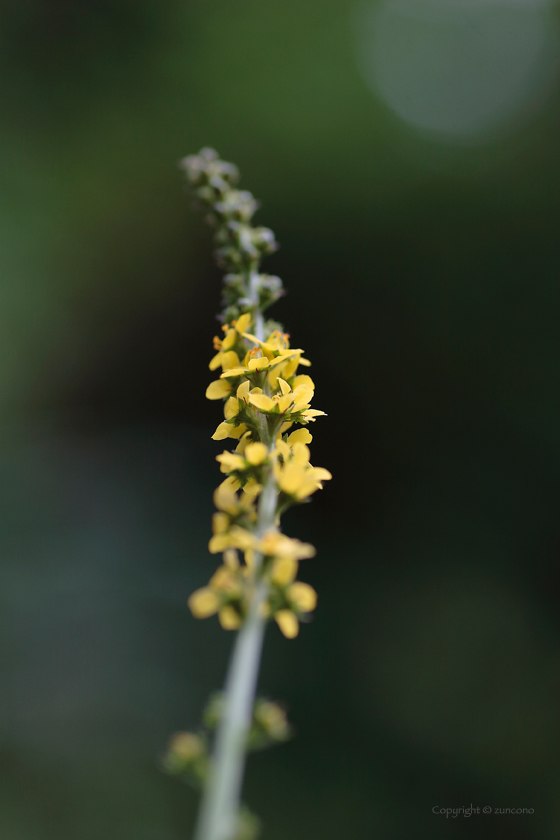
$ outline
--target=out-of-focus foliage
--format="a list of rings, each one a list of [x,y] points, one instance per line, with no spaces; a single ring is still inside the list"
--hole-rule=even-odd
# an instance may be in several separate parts
[[[0,11],[0,226],[1,565],[0,834],[3,840],[174,840],[188,836],[197,798],[158,770],[169,732],[195,727],[209,691],[220,688],[230,639],[188,617],[186,595],[208,578],[207,529],[215,480],[212,409],[204,403],[220,279],[209,258],[209,235],[189,208],[176,162],[206,144],[240,165],[244,184],[264,201],[255,220],[274,229],[282,247],[266,268],[284,279],[289,295],[275,309],[321,371],[320,405],[329,413],[329,430],[315,434],[316,456],[338,479],[320,500],[290,516],[290,531],[319,548],[308,578],[321,595],[315,621],[289,646],[270,629],[260,692],[287,703],[297,737],[274,752],[251,756],[245,798],[260,811],[270,840],[493,838],[551,840],[558,835],[558,655],[560,449],[558,431],[560,270],[558,130],[560,107],[554,64],[515,117],[492,133],[460,137],[419,131],[399,117],[380,78],[364,69],[365,27],[392,8],[333,0],[206,2],[5,0]],[[535,808],[535,815],[444,819],[431,808],[470,805]],[[556,12],[541,6],[550,27],[557,27]]]

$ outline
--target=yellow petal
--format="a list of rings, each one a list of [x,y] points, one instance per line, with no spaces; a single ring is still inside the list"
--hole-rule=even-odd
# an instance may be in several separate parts
[[[310,402],[313,397],[314,392],[312,388],[305,384],[299,384],[293,391],[295,403]]]
[[[284,586],[293,581],[297,575],[298,565],[297,561],[291,557],[283,557],[275,560],[273,565],[271,578],[272,582],[280,586]]]
[[[212,436],[212,439],[217,440],[222,440],[226,439],[230,437],[231,433],[234,429],[233,425],[230,424],[224,421],[225,422],[220,423],[216,430]]]
[[[235,322],[235,327],[236,331],[240,333],[244,333],[248,328],[250,324],[252,319],[251,317],[251,313],[246,313],[241,315],[239,319]]]
[[[244,455],[251,465],[256,466],[262,464],[268,454],[268,450],[264,443],[258,442],[247,444]]]
[[[278,404],[280,412],[283,413],[290,409],[293,403],[293,393],[289,393],[282,396],[278,399]]]
[[[235,491],[239,486],[239,481],[231,476],[222,482],[216,489],[213,496],[214,503],[218,510],[235,515],[238,513],[238,501]]]
[[[236,330],[229,328],[222,342],[222,349],[225,351],[230,350],[234,345],[236,341]]]
[[[260,493],[262,489],[262,485],[257,482],[253,477],[243,486],[243,492],[251,499]]]
[[[289,379],[294,374],[297,369],[299,361],[297,356],[288,361],[284,368],[282,372],[285,379]]]
[[[240,439],[235,451],[240,454],[243,454],[247,446],[250,442],[250,433],[246,432]]]
[[[291,461],[284,467],[278,481],[279,485],[282,490],[289,495],[294,495],[304,480],[304,469],[299,465]]]
[[[278,365],[271,368],[267,376],[270,386],[273,391],[278,387],[278,379],[280,375],[283,371],[283,365]]]
[[[193,592],[188,600],[188,605],[194,617],[199,618],[205,618],[214,614],[218,611],[220,602],[216,594],[208,587],[204,587]]]
[[[208,545],[208,549],[211,554],[221,553],[228,548],[232,547],[229,532],[224,532],[213,536],[210,540]]]
[[[294,494],[296,498],[301,501],[311,495],[319,489],[322,489],[322,485],[318,482],[311,478],[306,477],[297,489]]]
[[[291,428],[293,424],[293,422],[284,422],[280,428],[280,434],[284,434],[287,430]]]
[[[245,467],[245,462],[243,457],[238,454],[230,452],[225,452],[220,455],[216,456],[216,460],[224,467],[226,471],[230,472],[234,470],[243,470]]]
[[[308,465],[310,456],[310,451],[308,447],[304,444],[300,442],[293,443],[293,463],[297,464],[302,467],[306,467]]]
[[[249,402],[256,407],[259,411],[271,412],[274,408],[274,403],[271,398],[266,395],[262,394],[251,394],[249,397]]]
[[[285,380],[279,377],[278,378],[278,383],[280,386],[283,395],[289,394],[292,390],[288,384]]]
[[[224,371],[231,369],[238,368],[240,365],[240,361],[238,355],[234,351],[230,351],[223,354],[221,360],[221,364]]]
[[[241,626],[242,622],[240,616],[232,606],[228,605],[222,608],[219,612],[219,621],[223,629],[228,630],[236,630]]]
[[[220,378],[222,379],[232,377],[242,376],[246,372],[244,367],[236,367],[223,372]]]
[[[229,397],[224,406],[224,415],[226,420],[230,419],[236,416],[239,412],[239,405],[238,400],[234,397]]]
[[[288,460],[291,455],[291,451],[287,443],[280,439],[277,439],[275,451],[283,457],[285,461]]]
[[[294,382],[294,389],[300,385],[305,384],[313,390],[315,390],[315,385],[313,381],[310,376],[301,374],[295,377]]]
[[[300,610],[304,612],[309,612],[315,609],[317,602],[317,595],[315,591],[310,585],[300,581],[296,581],[290,585],[287,591],[288,599]]]
[[[255,539],[252,533],[245,529],[235,525],[229,532],[230,542],[230,547],[238,548],[244,551],[249,550],[254,546]]]
[[[253,344],[260,345],[264,344],[264,342],[263,342],[254,335],[245,331],[242,332],[243,337],[252,342]]]
[[[274,554],[279,557],[289,557],[295,560],[309,558],[314,556],[316,552],[315,548],[311,544],[303,543],[296,539],[289,538],[284,535],[278,534],[278,541],[274,549]]]
[[[226,532],[229,527],[230,521],[229,516],[225,513],[220,513],[213,514],[212,521],[212,529],[214,535]]]
[[[250,371],[261,370],[267,368],[269,364],[269,360],[265,355],[260,357],[250,359],[248,363],[248,367]]]
[[[312,440],[312,436],[308,430],[304,428],[301,428],[291,433],[287,439],[287,443],[291,446],[297,443],[306,444],[310,443]]]
[[[210,580],[210,586],[213,590],[224,591],[230,590],[236,586],[236,580],[232,572],[228,567],[224,565],[218,568]]]
[[[241,425],[235,426],[230,425],[231,430],[229,434],[230,438],[238,440],[244,435],[248,428],[243,424],[239,424]]]
[[[251,384],[249,380],[246,380],[238,387],[236,395],[238,400],[243,399],[247,400],[249,392],[251,388]]]
[[[311,362],[308,360],[304,358],[300,358],[299,360],[299,364],[300,364],[307,367],[311,366]]]
[[[213,400],[222,399],[230,394],[232,389],[230,383],[226,382],[221,379],[211,382],[206,391],[206,399]]]
[[[322,411],[314,409],[309,409],[304,412],[303,417],[308,420],[312,420],[318,416],[326,416],[326,413]]]
[[[284,609],[277,612],[274,617],[281,631],[285,637],[291,639],[296,637],[299,632],[299,624],[296,616],[290,609]]]
[[[271,362],[271,368],[281,364],[286,362],[287,360],[291,358],[293,354],[290,352],[282,353],[274,358]],[[287,372],[290,363],[288,362],[284,370],[284,378],[287,379],[293,374]]]
[[[265,555],[272,556],[276,553],[277,548],[283,537],[280,533],[272,529],[265,532],[258,546],[260,551]]]
[[[332,479],[332,475],[327,469],[318,467],[313,467],[310,472],[315,480],[320,481],[328,480]]]
[[[221,364],[222,355],[223,355],[221,349],[212,359],[209,364],[209,369],[212,371],[216,370]]]

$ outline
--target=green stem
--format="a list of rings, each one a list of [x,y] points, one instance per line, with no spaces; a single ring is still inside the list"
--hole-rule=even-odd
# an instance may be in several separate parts
[[[246,743],[251,723],[266,620],[262,616],[261,607],[268,595],[268,585],[259,575],[262,564],[262,554],[254,553],[254,577],[256,585],[247,616],[237,636],[229,665],[225,688],[224,713],[217,732],[215,750],[202,804],[195,840],[234,840],[238,829],[239,810],[246,754]],[[276,482],[271,474],[261,493],[257,530],[258,537],[274,525],[277,501]]]
[[[246,756],[246,744],[252,718],[266,620],[262,615],[262,605],[268,597],[268,584],[261,578],[262,554],[255,552],[253,562],[253,578],[255,586],[247,616],[237,636],[229,664],[225,687],[224,711],[216,737],[215,748],[205,789],[194,840],[235,840],[239,827],[239,812]],[[278,491],[276,482],[270,468],[260,496],[256,532],[258,538],[275,525]],[[263,341],[263,314],[257,311],[255,316],[257,337]],[[253,272],[250,279],[252,292],[256,293]],[[275,443],[265,440],[271,449]]]

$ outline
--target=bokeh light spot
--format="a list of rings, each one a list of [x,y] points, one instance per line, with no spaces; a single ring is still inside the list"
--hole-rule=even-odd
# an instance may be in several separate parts
[[[360,66],[366,81],[397,115],[412,126],[450,138],[474,137],[512,124],[533,112],[544,102],[558,71],[558,29],[551,9],[545,1],[527,0],[386,0],[377,6],[362,6],[357,17]]]

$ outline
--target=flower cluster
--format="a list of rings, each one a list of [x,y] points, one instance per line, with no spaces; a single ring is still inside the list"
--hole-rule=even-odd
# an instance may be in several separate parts
[[[306,426],[325,412],[310,408],[315,386],[310,376],[297,373],[300,365],[309,365],[300,349],[290,349],[288,336],[276,330],[264,341],[250,333],[251,315],[247,313],[224,327],[224,340],[215,339],[216,354],[210,363],[210,370],[222,369],[222,376],[209,384],[206,395],[210,400],[223,400],[225,417],[212,436],[216,440],[232,438],[238,442],[234,451],[226,451],[217,456],[221,471],[228,476],[215,492],[214,499],[218,511],[213,518],[213,535],[209,544],[210,553],[223,553],[224,563],[215,573],[207,586],[196,591],[188,601],[193,614],[201,618],[217,613],[224,629],[238,629],[246,616],[255,584],[254,557],[257,552],[262,559],[258,574],[268,585],[268,598],[261,609],[276,621],[286,637],[293,638],[298,634],[300,620],[316,607],[316,594],[309,585],[296,581],[298,561],[316,554],[313,547],[282,535],[278,530],[279,514],[293,504],[305,501],[331,477],[327,469],[311,466],[309,444],[313,438]],[[273,526],[258,536],[259,499],[267,482],[275,485],[277,501]],[[295,423],[303,427],[290,432]],[[238,550],[244,555],[241,563]]]
[[[307,426],[325,413],[310,406],[316,388],[310,375],[299,371],[311,366],[302,349],[291,347],[289,337],[278,323],[263,320],[263,311],[284,293],[280,279],[259,273],[260,258],[278,248],[271,230],[250,225],[258,205],[252,195],[235,187],[238,177],[236,167],[219,159],[215,151],[205,148],[197,155],[186,158],[182,164],[198,201],[209,208],[208,221],[216,228],[217,260],[228,272],[225,282],[222,335],[214,338],[215,353],[208,367],[218,375],[206,390],[207,399],[223,402],[224,418],[213,434],[213,440],[236,440],[236,447],[217,456],[221,471],[227,476],[214,494],[213,535],[208,546],[211,553],[223,553],[223,561],[206,586],[191,594],[188,606],[199,619],[217,614],[224,629],[239,629],[247,616],[258,584],[266,583],[266,597],[259,606],[261,615],[275,620],[286,638],[297,636],[300,623],[315,609],[317,597],[312,587],[297,580],[299,561],[314,555],[316,549],[280,533],[280,515],[292,505],[307,501],[331,476],[328,470],[311,465],[309,445],[313,438]]]

